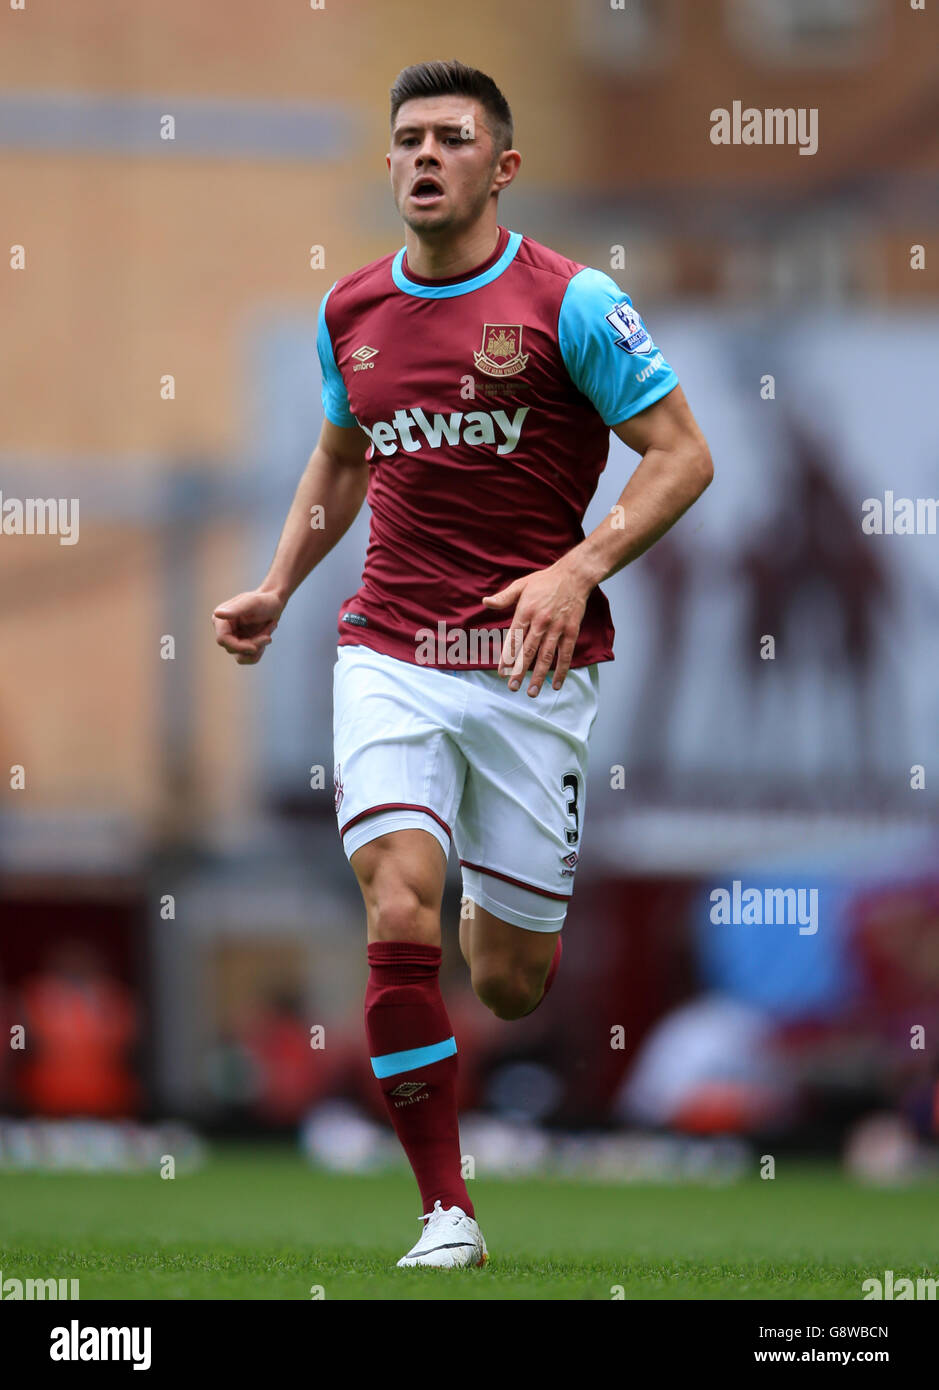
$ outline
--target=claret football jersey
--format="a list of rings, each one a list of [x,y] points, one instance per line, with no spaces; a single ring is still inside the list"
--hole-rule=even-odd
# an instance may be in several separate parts
[[[426,281],[411,272],[403,249],[336,281],[320,305],[317,341],[325,415],[338,427],[361,427],[368,436],[370,535],[361,586],[339,609],[339,643],[364,645],[408,662],[472,669],[497,666],[498,649],[455,638],[507,627],[515,607],[493,610],[481,602],[524,574],[549,566],[583,539],[582,520],[607,459],[610,429],[674,390],[678,379],[657,348],[628,296],[604,273],[577,263],[527,237],[500,227],[496,249],[486,262],[458,278]],[[607,598],[596,587],[589,596],[572,663],[573,667],[612,659],[614,634]]]

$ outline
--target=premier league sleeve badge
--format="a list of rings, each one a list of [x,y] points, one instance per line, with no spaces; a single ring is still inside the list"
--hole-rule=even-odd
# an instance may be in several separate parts
[[[615,306],[605,317],[610,324],[619,335],[615,344],[630,354],[640,353],[644,354],[654,350],[654,344],[644,325],[638,312],[626,300]]]

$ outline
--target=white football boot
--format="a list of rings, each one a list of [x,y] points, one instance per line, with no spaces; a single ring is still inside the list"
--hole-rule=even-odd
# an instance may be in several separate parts
[[[489,1259],[486,1244],[476,1221],[456,1205],[444,1210],[438,1198],[432,1212],[420,1218],[425,1224],[421,1237],[409,1252],[396,1262],[399,1267],[414,1267],[421,1266],[447,1268],[483,1265]]]

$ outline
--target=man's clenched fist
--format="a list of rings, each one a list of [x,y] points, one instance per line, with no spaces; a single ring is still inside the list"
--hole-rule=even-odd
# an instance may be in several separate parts
[[[256,590],[243,593],[220,605],[214,610],[213,617],[217,643],[224,649],[235,656],[238,664],[256,664],[269,644],[285,605],[283,599],[274,592]]]

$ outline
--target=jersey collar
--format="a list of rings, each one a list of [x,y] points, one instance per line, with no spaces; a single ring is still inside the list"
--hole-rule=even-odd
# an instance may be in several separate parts
[[[478,275],[455,284],[423,285],[412,281],[404,275],[402,265],[406,248],[402,247],[393,259],[391,270],[393,281],[398,289],[414,297],[430,299],[444,299],[467,294],[492,282],[504,272],[517,254],[522,240],[522,233],[511,232],[502,255],[493,265]]]

